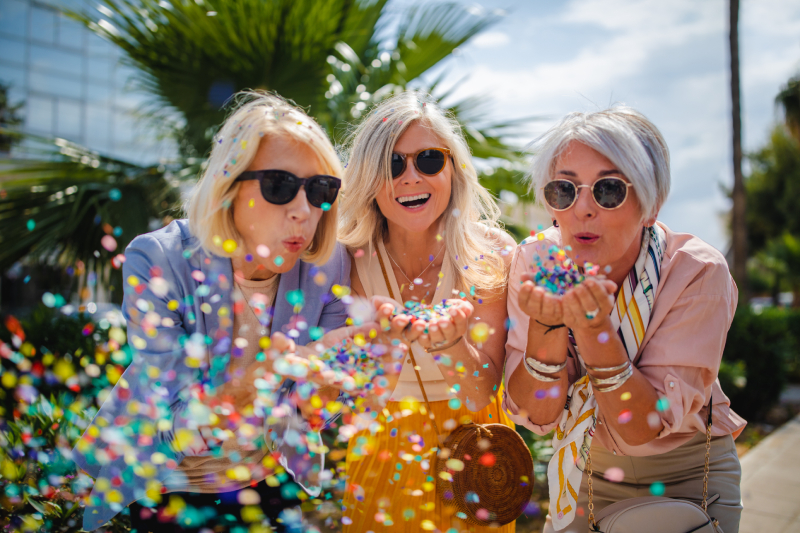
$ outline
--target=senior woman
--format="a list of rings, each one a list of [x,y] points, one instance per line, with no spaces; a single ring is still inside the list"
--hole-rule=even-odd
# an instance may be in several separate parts
[[[506,310],[506,273],[516,243],[497,226],[498,211],[489,194],[479,183],[459,124],[444,112],[426,95],[406,91],[376,106],[354,132],[346,172],[349,190],[342,203],[340,239],[355,254],[350,283],[356,295],[391,299],[401,314],[393,319],[395,329],[409,325],[409,317],[402,314],[402,302],[433,304],[447,301],[450,317],[412,324],[402,339],[412,346],[399,375],[388,376],[390,396],[385,408],[374,403],[361,406],[362,430],[350,438],[346,464],[347,488],[344,499],[344,531],[417,531],[423,529],[478,531],[455,516],[456,509],[437,499],[430,463],[432,447],[440,445],[426,412],[428,401],[443,438],[463,423],[510,423],[500,410],[497,396],[503,369]],[[513,523],[498,529],[513,532]]]
[[[695,236],[673,231],[655,219],[670,190],[669,152],[660,131],[646,118],[632,109],[620,106],[598,112],[570,114],[538,141],[531,185],[554,219],[554,226],[519,246],[510,277],[508,305],[511,324],[507,345],[505,406],[513,420],[543,435],[555,429],[554,446],[556,451],[548,469],[551,500],[545,531],[589,531],[588,471],[592,473],[594,515],[608,505],[628,498],[653,495],[702,500],[707,423],[710,408],[712,419],[708,483],[709,515],[717,519],[726,533],[737,532],[741,508],[740,485],[741,470],[733,441],[746,423],[731,410],[717,378],[724,345],[737,303],[737,290],[722,254]],[[558,297],[533,284],[538,253],[546,259],[551,245],[566,249],[569,258],[582,266],[586,261],[601,267],[606,277],[590,278]]]
[[[302,487],[315,485],[325,453],[317,431],[327,414],[302,403],[307,424],[289,402],[273,406],[257,393],[256,378],[277,390],[268,349],[293,351],[310,341],[310,332],[330,331],[346,324],[345,304],[330,293],[334,284],[349,285],[350,261],[345,249],[336,243],[338,196],[343,168],[325,132],[307,115],[278,96],[255,92],[239,95],[239,104],[215,137],[208,165],[185,209],[189,217],[131,241],[122,272],[126,283],[123,309],[135,357],[74,449],[74,461],[96,480],[84,516],[84,529],[94,530],[137,499],[155,509],[131,504],[132,523],[140,531],[158,531],[169,528],[186,531],[216,524],[210,517],[241,522],[240,511],[254,505],[274,520],[282,507],[280,491],[266,486],[264,480],[274,473],[282,481],[287,470]],[[294,430],[288,443],[281,431],[272,431],[280,422]],[[328,388],[319,395],[335,400],[337,391]],[[273,429],[264,437],[264,417]],[[340,338],[348,332],[337,330],[327,335]],[[268,453],[280,450],[280,464]]]

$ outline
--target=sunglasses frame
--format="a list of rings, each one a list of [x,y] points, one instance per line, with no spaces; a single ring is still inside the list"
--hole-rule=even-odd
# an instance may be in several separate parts
[[[285,205],[294,200],[302,187],[306,192],[306,198],[310,205],[316,208],[321,208],[323,201],[318,207],[309,199],[306,187],[309,182],[318,178],[325,178],[334,180],[338,185],[334,199],[329,203],[332,205],[338,197],[341,187],[342,180],[334,176],[321,174],[312,176],[307,178],[301,178],[288,171],[279,169],[264,169],[266,170],[245,171],[235,178],[234,182],[243,181],[255,180],[259,181],[259,188],[265,201],[274,205]],[[298,186],[296,191],[292,197],[287,201],[283,203],[277,203],[265,198],[262,183],[268,173],[279,173],[288,175],[297,180]]]
[[[623,206],[627,200],[628,196],[628,189],[634,185],[621,178],[613,176],[607,176],[597,180],[591,185],[577,185],[572,181],[565,179],[558,179],[552,180],[545,185],[545,188],[552,183],[561,182],[566,182],[573,186],[576,190],[575,195],[570,205],[565,208],[559,209],[548,204],[545,193],[545,203],[552,209],[559,212],[568,210],[574,206],[578,199],[580,193],[580,189],[585,188],[589,188],[591,192],[591,196],[594,201],[601,209],[608,210],[615,210]],[[625,191],[625,195],[619,205],[612,207],[605,207],[600,204],[594,194],[594,186],[604,180],[610,180],[619,181],[626,185]]]
[[[394,156],[395,154],[402,157],[403,162],[403,166],[401,171],[396,176],[392,173],[392,179],[397,179],[403,175],[407,168],[407,160],[409,156],[411,156],[416,170],[422,175],[431,177],[440,174],[446,167],[447,155],[452,159],[452,153],[450,149],[438,147],[428,147],[420,150],[414,153],[402,153],[393,151],[391,155]],[[441,170],[433,174],[429,174],[421,170],[418,165],[417,158],[419,154],[428,150],[433,150],[441,152],[445,155],[444,165],[443,165]],[[390,163],[390,173],[391,171],[391,161]]]

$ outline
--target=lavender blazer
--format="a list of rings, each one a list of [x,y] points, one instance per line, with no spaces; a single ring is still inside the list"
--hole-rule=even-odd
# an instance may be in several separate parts
[[[203,456],[212,454],[191,422],[188,407],[192,389],[215,387],[224,383],[231,354],[233,306],[232,292],[233,274],[230,259],[205,253],[189,230],[188,220],[175,220],[163,229],[136,237],[126,249],[123,276],[125,290],[123,312],[128,324],[128,341],[134,348],[133,360],[74,448],[73,460],[96,480],[84,516],[83,529],[90,531],[100,527],[132,502],[146,497],[147,482],[153,478],[163,483],[185,456]],[[317,266],[299,260],[291,271],[281,275],[272,322],[272,332],[282,331],[300,344],[308,344],[310,328],[319,327],[326,331],[343,326],[347,317],[345,304],[332,294],[331,287],[336,284],[349,286],[350,260],[344,246],[338,245],[326,265]],[[193,437],[191,443],[175,441],[178,430]],[[157,422],[158,426],[150,433],[145,429]]]

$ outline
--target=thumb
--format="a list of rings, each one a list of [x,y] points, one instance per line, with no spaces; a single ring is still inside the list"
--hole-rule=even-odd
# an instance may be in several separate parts
[[[280,332],[277,332],[271,335],[271,349],[276,350],[280,352],[292,352],[296,351],[296,347],[294,341],[288,338]]]
[[[610,280],[602,280],[601,283],[604,288],[612,295],[617,291],[617,287],[618,287],[616,283]]]

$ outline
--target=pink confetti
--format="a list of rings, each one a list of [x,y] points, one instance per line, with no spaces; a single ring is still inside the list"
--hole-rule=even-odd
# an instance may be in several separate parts
[[[365,253],[363,249],[359,249],[354,253],[354,257],[357,258],[364,256]]]
[[[597,339],[599,343],[604,344],[608,342],[609,338],[609,334],[606,332],[602,332],[598,335]]]
[[[262,244],[263,245],[258,245],[256,249],[257,254],[261,257],[264,258],[268,257],[270,254],[270,250],[267,246]]]
[[[618,483],[623,481],[625,476],[624,472],[621,468],[615,467],[610,467],[604,474],[604,478],[611,482]]]
[[[110,235],[106,235],[101,238],[101,244],[106,250],[110,252],[114,251],[117,247],[117,241]]]

